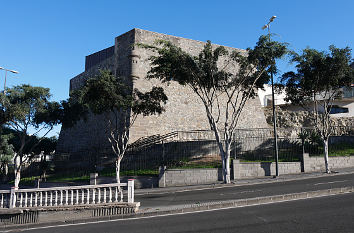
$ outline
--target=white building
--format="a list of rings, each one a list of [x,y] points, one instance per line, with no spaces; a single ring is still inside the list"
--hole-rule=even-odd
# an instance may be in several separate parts
[[[343,88],[343,92],[342,97],[335,100],[333,102],[331,110],[331,117],[354,117],[354,84],[352,84],[351,87]],[[294,105],[284,100],[286,96],[285,91],[280,92],[282,93],[275,93],[275,105],[280,106],[288,110],[293,111],[300,111],[304,109],[299,106]],[[262,107],[272,106],[272,98],[271,85],[265,84],[264,86],[264,90],[258,88],[258,94]]]

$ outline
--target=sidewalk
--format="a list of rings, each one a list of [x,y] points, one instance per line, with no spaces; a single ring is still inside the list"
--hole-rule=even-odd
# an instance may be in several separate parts
[[[149,194],[164,193],[180,191],[188,191],[204,189],[208,189],[227,187],[231,187],[249,185],[270,183],[296,180],[300,180],[319,177],[331,176],[349,174],[354,174],[354,167],[349,168],[342,168],[333,170],[331,174],[328,174],[322,171],[308,173],[292,174],[284,174],[283,176],[281,173],[278,177],[274,178],[271,176],[251,178],[235,180],[231,180],[231,184],[225,184],[221,181],[217,183],[208,184],[200,185],[180,186],[172,187],[156,188],[144,189],[135,189],[135,194]]]

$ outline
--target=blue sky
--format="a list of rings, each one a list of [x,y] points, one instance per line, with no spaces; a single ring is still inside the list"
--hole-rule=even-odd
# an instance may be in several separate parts
[[[60,0],[55,1],[41,0],[1,0],[0,27],[0,66],[10,69],[19,70],[19,75],[8,74],[8,86],[25,83],[37,86],[50,87],[54,101],[68,98],[69,83],[70,79],[84,70],[84,62],[85,56],[114,44],[114,38],[119,35],[134,28],[138,28],[203,41],[210,40],[214,43],[239,48],[253,47],[259,36],[265,33],[261,28],[273,14],[278,17],[272,24],[271,31],[277,35],[275,39],[289,43],[292,50],[299,51],[307,46],[321,50],[326,50],[331,43],[339,47],[354,47],[354,0],[299,0],[295,1],[257,0],[242,1],[238,0],[200,1],[196,0],[183,1],[165,1],[73,0]],[[280,68],[284,72],[292,68],[286,62],[282,62]],[[0,70],[0,85],[2,88],[5,73]]]

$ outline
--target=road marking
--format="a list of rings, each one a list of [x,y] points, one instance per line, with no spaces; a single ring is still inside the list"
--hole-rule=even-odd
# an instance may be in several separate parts
[[[329,184],[338,183],[342,183],[350,180],[344,180],[342,181],[337,181],[329,182],[319,183],[313,184],[314,186],[318,185]]]
[[[260,216],[256,216],[256,217],[265,223],[269,222],[264,218]]]
[[[111,222],[127,221],[143,219],[147,219],[161,217],[180,215],[190,214],[197,213],[209,212],[223,210],[231,209],[248,207],[264,205],[281,203],[302,200],[310,199],[314,198],[329,197],[338,195],[349,194],[347,193],[338,193],[336,194],[328,194],[312,197],[303,198],[288,200],[284,200],[275,202],[256,204],[241,206],[235,206],[212,209],[195,211],[194,211],[179,213],[175,213],[159,215],[152,216],[138,217],[122,219],[104,220],[101,221],[87,222],[72,224],[52,225],[53,226],[38,227],[22,229],[16,229],[4,231],[0,231],[1,232],[25,231],[54,228],[73,226],[78,226],[82,225],[95,224]]]
[[[221,196],[226,195],[233,195],[238,194],[251,193],[258,192],[262,192],[263,190],[258,189],[256,190],[249,190],[237,192],[227,193],[220,193],[220,195],[223,195]]]

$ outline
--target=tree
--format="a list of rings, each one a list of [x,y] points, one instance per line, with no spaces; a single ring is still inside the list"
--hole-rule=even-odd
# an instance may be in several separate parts
[[[9,140],[11,135],[5,135],[1,134],[0,137],[0,160],[1,172],[5,178],[8,174],[8,164],[12,161],[14,154],[13,146],[10,143],[9,145]]]
[[[43,138],[35,148],[33,151],[33,153],[40,156],[40,164],[39,168],[40,172],[40,179],[44,178],[45,180],[48,169],[51,169],[47,160],[47,155],[54,155],[58,139],[54,136],[50,137],[47,137]],[[41,140],[37,137],[34,141],[36,144],[38,140]]]
[[[269,40],[269,37],[261,36],[253,49],[248,48],[246,53],[242,53],[235,51],[229,54],[225,48],[221,46],[213,49],[210,41],[208,41],[198,56],[194,56],[184,51],[170,42],[161,40],[157,41],[157,45],[139,45],[145,48],[154,50],[158,55],[150,57],[152,68],[148,73],[147,78],[155,78],[165,82],[177,81],[180,85],[189,87],[199,98],[202,102],[205,108],[207,118],[214,135],[219,148],[222,162],[223,178],[225,183],[230,183],[230,160],[231,144],[234,138],[234,134],[243,108],[248,100],[256,96],[256,88],[263,88],[263,84],[269,81],[269,77],[268,73],[271,69],[276,73],[274,58],[279,58],[286,53],[286,45],[281,43]]]
[[[48,88],[39,87],[35,87],[28,85],[20,85],[7,89],[6,94],[2,93],[1,96],[2,101],[1,105],[3,115],[7,116],[4,122],[6,126],[13,130],[18,139],[18,149],[15,150],[14,158],[15,166],[15,188],[18,188],[20,180],[22,167],[27,163],[30,163],[34,155],[33,152],[35,149],[45,137],[53,128],[54,125],[60,123],[58,118],[60,110],[60,104],[56,102],[50,102],[49,99],[51,95]],[[40,132],[43,136],[39,136],[37,142],[32,143]],[[31,137],[29,135],[29,129],[35,130]]]
[[[301,106],[306,110],[312,112],[314,116],[314,124],[316,132],[322,138],[324,149],[324,156],[326,172],[330,174],[330,169],[328,163],[328,140],[332,130],[330,115],[334,100],[342,97],[343,87],[349,86],[353,83],[354,71],[350,66],[351,58],[351,49],[348,47],[341,49],[331,45],[328,52],[308,48],[303,50],[301,55],[293,52],[291,62],[296,62],[296,72],[291,71],[286,73],[282,76],[282,82],[285,87],[287,97],[286,100]]]
[[[162,103],[166,103],[167,97],[161,87],[153,87],[151,91],[143,93],[136,89],[132,90],[125,82],[123,78],[116,77],[106,70],[100,72],[100,74],[88,80],[84,88],[75,94],[78,102],[95,114],[103,114],[107,123],[108,137],[112,150],[116,157],[116,179],[117,183],[120,183],[120,163],[123,158],[129,142],[129,130],[134,123],[138,115],[148,116],[154,114],[161,114],[164,110]],[[81,111],[86,113],[89,111]]]

